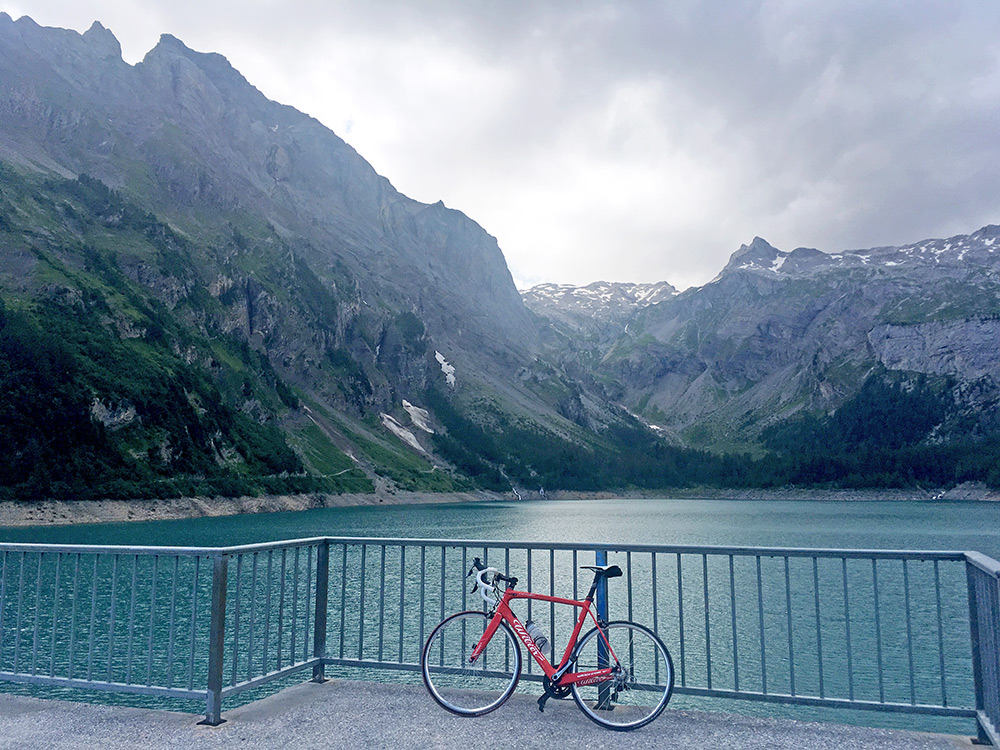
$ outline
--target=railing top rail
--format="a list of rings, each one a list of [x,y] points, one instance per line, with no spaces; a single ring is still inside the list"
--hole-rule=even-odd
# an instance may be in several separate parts
[[[972,551],[966,553],[966,558],[968,562],[981,570],[1000,579],[1000,562],[981,553]]]
[[[980,553],[948,550],[907,550],[689,545],[660,545],[638,544],[546,542],[488,540],[368,537],[312,537],[223,547],[102,545],[23,543],[0,543],[0,552],[23,551],[57,553],[201,556],[230,555],[315,545],[323,543],[355,545],[359,544],[397,546],[432,546],[482,548],[559,550],[569,551],[585,549],[612,552],[638,552],[643,553],[780,557],[935,560],[944,561],[968,561],[985,571],[1000,576],[1000,562]]]
[[[323,537],[316,537],[293,540],[283,540],[227,547],[124,545],[58,544],[40,543],[0,542],[0,552],[33,552],[79,554],[159,555],[164,556],[199,557],[213,556],[221,554],[230,555],[246,552],[256,552],[277,549],[307,546],[323,543],[327,538]]]

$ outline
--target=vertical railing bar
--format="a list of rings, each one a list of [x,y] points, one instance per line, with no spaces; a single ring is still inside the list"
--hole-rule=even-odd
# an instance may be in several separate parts
[[[633,608],[633,586],[632,551],[626,551],[627,585],[627,608],[629,622],[634,621]],[[635,664],[634,651],[634,642],[629,638],[629,656],[631,664]]]
[[[146,686],[152,685],[152,673],[154,642],[157,583],[158,565],[159,555],[154,554],[152,565],[149,621],[148,628],[147,653]],[[74,598],[74,618],[75,616],[75,596]],[[71,660],[71,670],[72,668],[72,658]],[[77,562],[79,562],[79,556]]]
[[[423,646],[425,642],[425,617],[426,595],[426,545],[420,545],[420,590],[419,599],[420,603],[419,608],[420,617],[419,624],[419,634],[418,649],[422,651]]]
[[[230,684],[235,685],[237,681],[239,654],[239,644],[241,613],[241,603],[242,571],[244,554],[236,554],[235,588],[234,593],[234,613],[232,659]]]
[[[762,694],[767,694],[766,644],[762,584],[761,555],[755,555],[756,561],[756,577],[758,601],[758,612],[759,630],[760,650]]]
[[[816,622],[817,654],[819,689],[820,697],[825,698],[822,634],[818,571],[818,558],[813,556],[814,609]]]
[[[989,597],[989,605],[987,611],[989,622],[988,641],[990,645],[990,656],[989,665],[991,677],[989,684],[987,712],[995,727],[1000,719],[1000,675],[997,670],[1000,644],[1000,581],[995,577],[982,578],[984,585],[988,587]]]
[[[251,567],[250,608],[250,612],[248,640],[247,673],[248,682],[253,676],[253,661],[254,643],[256,627],[256,604],[258,596],[257,588],[258,570],[258,558],[259,552],[254,551],[252,556]]]
[[[197,615],[198,586],[200,575],[200,555],[194,558],[195,569],[192,583],[191,606],[191,621],[189,667],[188,689],[193,691],[194,683],[194,669],[196,657],[196,638],[197,632],[196,627]],[[213,563],[213,589],[214,587],[214,577],[218,569],[217,564]],[[220,689],[221,687],[221,665],[219,668]],[[223,559],[228,560],[225,556]]]
[[[737,638],[737,617],[736,606],[735,585],[734,554],[729,554],[729,573],[731,609],[733,656],[734,690],[739,693],[739,662]]]
[[[32,675],[36,674],[37,668],[38,645],[40,634],[41,600],[41,589],[44,552],[39,552],[36,573],[36,586],[33,625],[31,672]]]
[[[633,593],[632,560],[632,555],[631,551],[626,551],[627,583],[627,603],[628,617],[629,621],[634,621],[633,608]]]
[[[3,627],[4,623],[4,615],[6,608],[6,596],[8,568],[8,551],[4,549],[2,560],[2,572],[0,572],[0,654],[3,654],[3,648],[5,628]]]
[[[652,597],[652,606],[653,628],[654,632],[658,634],[658,616],[657,593],[657,577],[656,552],[651,552],[651,575]],[[659,652],[657,651],[654,663],[654,678],[657,684],[659,684],[660,665],[659,662]]]
[[[943,624],[939,567],[939,561],[935,559],[933,564],[934,568],[936,609],[938,642],[939,660],[939,667],[941,678],[941,684],[942,706],[946,707],[948,706],[946,673],[945,668],[945,659],[943,633]]]
[[[208,667],[206,685],[206,718],[204,723],[214,726],[222,723],[221,712],[222,690],[224,663],[225,638],[226,599],[228,580],[228,555],[218,553],[212,556],[212,581],[210,597],[210,616],[208,646]],[[195,580],[198,579],[198,562],[200,558],[196,557]],[[193,676],[188,688],[193,690]],[[193,674],[193,656],[192,658],[192,676]]]
[[[985,701],[984,690],[988,682],[985,674],[982,641],[982,631],[979,621],[981,607],[979,585],[979,578],[983,575],[971,562],[967,557],[965,563],[969,617],[970,640],[972,663],[973,691],[977,716],[976,724],[979,744],[989,745],[991,742],[986,733],[982,720],[977,715],[985,710]]]
[[[289,664],[294,664],[296,661],[296,650],[298,626],[298,603],[299,581],[300,553],[300,547],[296,546],[294,550],[293,561],[292,592],[291,640],[289,650]]]
[[[915,683],[913,649],[913,638],[910,607],[910,588],[908,566],[908,560],[904,558],[902,562],[904,585],[904,604],[906,612],[906,628],[910,694],[910,699],[911,705],[916,705]]]
[[[171,597],[169,621],[168,651],[167,674],[167,687],[172,687],[174,661],[175,625],[177,593],[177,582],[179,566],[179,556],[174,555],[174,563],[171,574]]]
[[[92,680],[93,668],[93,661],[95,642],[95,633],[97,614],[96,615],[97,603],[97,595],[98,567],[99,555],[94,553],[94,568],[92,581],[91,604],[91,611],[89,633],[87,679],[88,681]],[[16,670],[16,655],[15,657],[15,672]]]
[[[795,685],[794,654],[791,599],[789,562],[789,558],[786,554],[784,558],[785,588],[788,642],[789,662],[789,673],[790,695],[796,696]]]
[[[385,601],[385,582],[386,560],[386,546],[384,543],[381,547],[380,559],[379,604],[379,612],[378,653],[378,657],[377,661],[381,663],[383,659],[384,649],[384,623]]]
[[[468,548],[462,545],[462,565],[461,569],[463,573],[469,570],[469,565],[467,557]],[[466,646],[466,623],[464,619],[462,623],[461,635],[462,639],[461,644],[461,649],[462,653],[467,653]],[[468,610],[466,588],[463,583],[461,588],[462,594],[462,603],[461,610]]]
[[[579,600],[578,587],[578,551],[574,548],[572,551],[573,584],[573,597],[575,600]]]
[[[555,606],[554,602],[550,602],[550,634],[549,639],[550,651],[551,657],[555,658],[556,643],[555,630]],[[555,550],[550,548],[549,563],[549,596],[555,596],[555,585],[554,581],[555,577],[554,573],[555,569]]]
[[[876,632],[876,642],[877,666],[879,690],[880,702],[884,702],[884,682],[880,617],[879,596],[877,570],[877,559],[872,558],[872,572],[874,599],[874,612]]]
[[[470,566],[467,558],[468,550],[464,545],[462,548],[462,571],[464,572],[468,570]],[[462,596],[462,604],[461,609],[464,610],[468,609],[467,600],[467,595],[465,586],[461,586]]]
[[[677,580],[678,592],[678,610],[679,632],[680,659],[681,673],[681,685],[686,686],[685,633],[683,598],[683,594],[682,557],[680,551],[676,555]]]
[[[310,605],[313,600],[311,593],[314,589],[313,585],[312,564],[314,548],[318,554],[318,547],[309,546],[307,550],[305,588],[306,599],[304,604],[305,608],[304,619],[304,630],[302,660],[305,661],[309,659],[309,640],[311,609]],[[316,588],[318,593],[318,584]]]
[[[126,663],[126,684],[132,684],[132,667],[134,644],[134,630],[138,580],[138,554],[133,555],[132,573],[129,614],[128,637]]]
[[[109,626],[107,682],[113,682],[113,664],[114,644],[117,596],[117,576],[119,555],[115,553],[112,557],[112,571],[109,610]]]
[[[348,545],[344,542],[343,547],[341,577],[340,625],[340,634],[339,655],[342,660],[345,654],[345,649],[346,629],[345,625],[346,615],[346,596],[347,574],[347,567]]]
[[[442,544],[441,549],[440,580],[440,619],[443,620],[445,615],[445,579],[446,557],[446,548]],[[442,637],[440,645],[439,665],[443,665],[444,653],[444,642]]]
[[[314,599],[315,608],[313,638],[313,659],[325,659],[327,655],[327,647],[329,600],[330,544],[329,540],[325,539],[316,547],[316,591]],[[319,683],[325,682],[325,663],[321,661],[313,667],[313,681]],[[346,579],[346,571],[343,575]]]
[[[505,669],[510,669],[510,644],[508,639],[504,637],[505,647]],[[510,575],[510,547],[505,547],[505,575]]]
[[[69,655],[69,662],[68,666],[67,677],[72,678],[73,676],[76,634],[76,624],[78,605],[79,581],[79,573],[81,554],[76,552],[74,564],[73,585],[73,590],[71,610]],[[5,567],[6,565],[6,552],[5,554]],[[5,597],[5,593],[0,596]]]
[[[268,553],[265,578],[265,630],[263,639],[263,643],[261,663],[261,674],[268,674],[270,635],[271,610],[273,561],[273,549],[269,549]]]
[[[532,565],[531,561],[532,557],[530,548],[526,548],[527,586],[527,590],[532,590]],[[527,615],[527,619],[532,619],[532,601],[530,598],[528,601]],[[529,674],[531,669],[532,660],[528,658],[527,663],[529,667]]]
[[[482,559],[484,566],[489,567],[489,550],[487,547],[483,547],[483,555]],[[488,648],[483,650],[482,657],[483,661],[482,664],[484,669],[488,669],[487,659],[489,652]],[[487,606],[485,600],[482,603],[482,610],[485,614],[487,611]]]
[[[358,654],[358,659],[362,661],[363,657],[364,627],[366,590],[365,588],[366,568],[367,544],[362,544],[361,549],[361,571],[360,580],[359,631]]]
[[[398,648],[398,663],[403,663],[404,623],[406,574],[405,565],[405,558],[406,546],[401,544],[400,547],[400,563],[399,610],[398,615],[399,619]]]
[[[287,548],[282,548],[281,553],[279,588],[279,603],[276,641],[276,670],[280,670],[282,666],[282,661],[284,641],[284,625],[286,582],[287,570]]]
[[[49,676],[51,677],[55,675],[56,642],[57,626],[59,618],[61,561],[63,556],[63,552],[58,552],[56,558],[53,591],[52,627],[50,637],[50,655]]]
[[[707,554],[702,554],[703,590],[705,617],[705,643],[706,663],[707,685],[708,689],[712,689],[711,649],[710,626],[710,617],[708,573]]]
[[[847,566],[847,558],[843,556],[842,561],[843,595],[844,597],[844,612],[846,643],[847,673],[848,677],[849,699],[854,701],[854,682],[850,611]]]
[[[16,621],[13,671],[18,673],[20,651],[21,631],[23,619],[23,600],[24,578],[24,572],[26,556],[26,552],[22,551],[20,557],[18,584],[18,591]]]

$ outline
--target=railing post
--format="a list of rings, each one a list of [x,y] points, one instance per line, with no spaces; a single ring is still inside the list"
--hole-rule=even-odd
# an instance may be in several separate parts
[[[602,625],[608,621],[607,577],[600,577],[595,597],[598,622]],[[611,691],[609,684],[605,682],[598,685],[598,701],[597,708],[607,710],[611,709],[610,702]],[[607,646],[603,638],[598,638],[597,645],[597,669],[606,668],[609,664],[609,656]],[[595,551],[596,565],[601,566],[607,565],[607,552],[602,550]]]
[[[209,645],[206,709],[206,717],[202,724],[217,726],[225,721],[221,716],[221,707],[225,637],[226,598],[228,578],[228,554],[216,553],[213,557],[213,567]]]
[[[313,658],[326,659],[327,622],[329,579],[329,554],[330,544],[329,540],[325,540],[318,546],[317,559],[315,603]],[[313,667],[313,682],[325,682],[325,665],[322,661]]]
[[[1000,699],[1000,685],[996,685],[996,679],[1000,674],[1000,641],[997,619],[1000,606],[1000,573],[994,561],[977,553],[966,553],[966,564],[971,644],[978,744],[1000,744],[998,733],[998,703]]]

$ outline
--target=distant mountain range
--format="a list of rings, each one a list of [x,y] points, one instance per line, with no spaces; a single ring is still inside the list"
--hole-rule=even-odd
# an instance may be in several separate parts
[[[138,65],[126,65],[114,35],[97,22],[83,35],[0,14],[0,465],[12,467],[0,480],[0,496],[23,498],[487,488],[497,490],[659,488],[694,484],[883,483],[990,481],[996,425],[998,277],[995,226],[952,240],[834,254],[805,249],[782,253],[758,238],[738,250],[715,282],[680,293],[668,284],[542,285],[519,295],[495,239],[459,211],[402,196],[344,141],[313,118],[265,98],[220,55],[195,52],[166,34]],[[872,452],[872,432],[891,422],[898,427],[878,478],[866,473],[855,460]],[[826,440],[833,474],[810,473],[813,447]],[[928,450],[943,468],[934,475],[914,468]]]
[[[936,378],[948,392],[948,417],[935,426],[933,440],[994,432],[1000,371],[1000,227],[990,225],[972,234],[889,247],[830,253],[808,248],[782,252],[759,237],[736,251],[720,274],[710,283],[649,305],[635,304],[624,318],[618,300],[601,309],[589,287],[578,290],[560,288],[558,296],[541,287],[523,293],[531,310],[551,320],[564,334],[559,357],[586,362],[607,393],[687,445],[738,447],[756,444],[766,427],[803,413],[827,414],[851,400],[870,377],[899,381]],[[616,325],[599,329],[578,316],[586,308],[587,314]]]

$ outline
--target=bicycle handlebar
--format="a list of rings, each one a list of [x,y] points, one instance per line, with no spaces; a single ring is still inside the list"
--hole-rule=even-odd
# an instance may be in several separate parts
[[[499,569],[485,566],[477,556],[473,561],[472,565],[466,577],[474,576],[476,580],[470,593],[476,593],[478,588],[480,595],[487,604],[494,604],[494,599],[495,583],[498,581],[509,583],[513,588],[517,583],[518,578],[505,576]],[[493,575],[493,583],[488,583],[485,577],[492,573]]]

